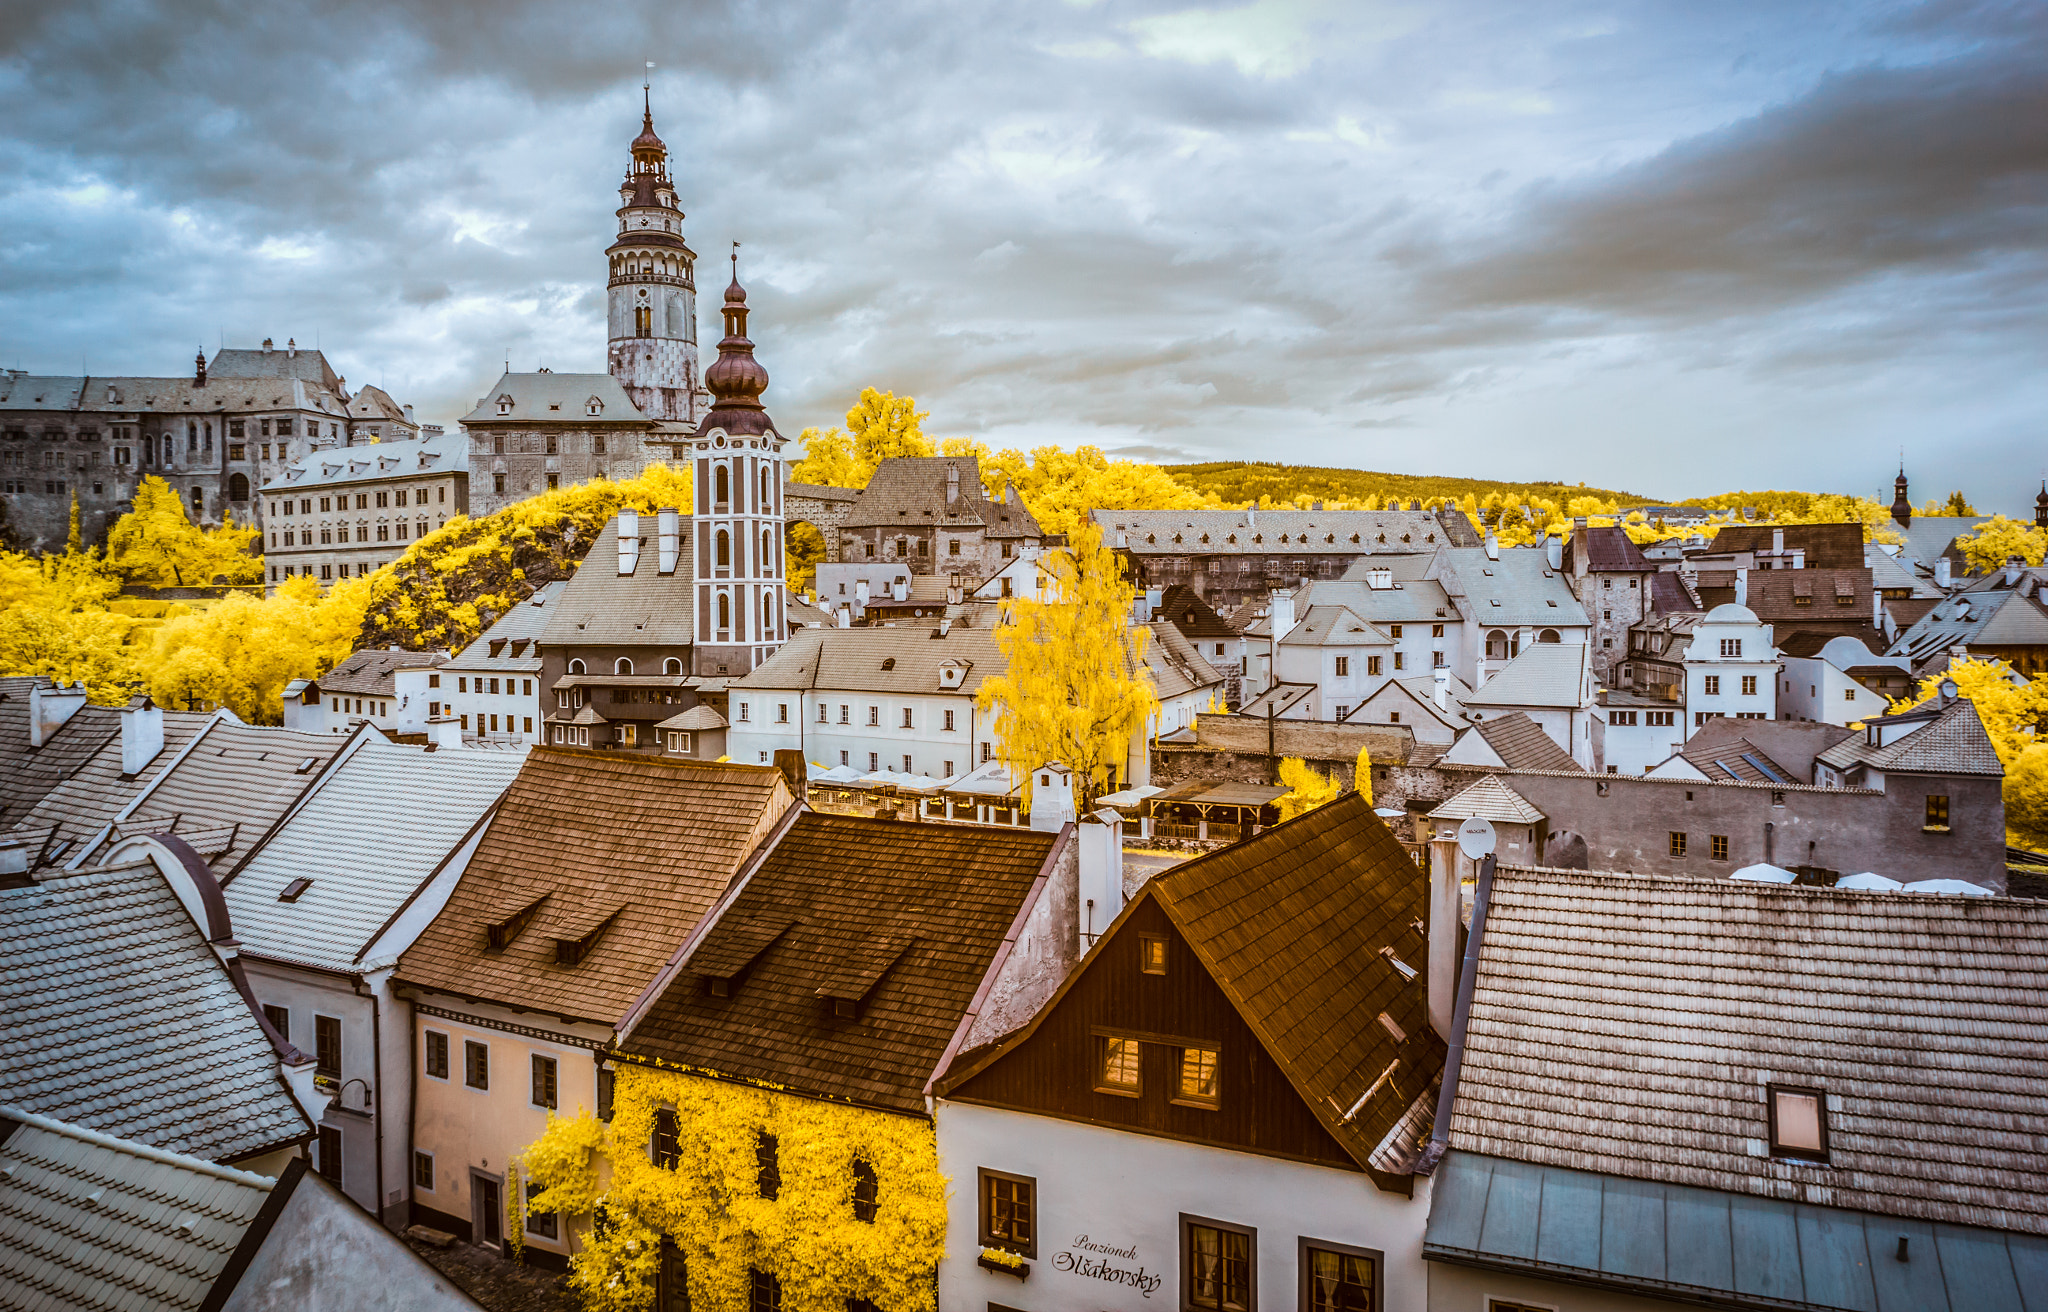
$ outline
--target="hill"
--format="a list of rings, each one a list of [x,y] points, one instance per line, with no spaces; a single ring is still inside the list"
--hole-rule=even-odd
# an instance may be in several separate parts
[[[1218,462],[1161,466],[1169,476],[1200,493],[1215,496],[1226,504],[1241,505],[1263,497],[1278,505],[1305,499],[1333,503],[1380,499],[1461,501],[1467,494],[1481,501],[1489,495],[1512,496],[1526,502],[1533,498],[1563,504],[1574,498],[1587,497],[1629,505],[1659,504],[1657,498],[1626,492],[1558,482],[1522,482],[1404,474],[1337,468],[1287,465],[1275,462]]]

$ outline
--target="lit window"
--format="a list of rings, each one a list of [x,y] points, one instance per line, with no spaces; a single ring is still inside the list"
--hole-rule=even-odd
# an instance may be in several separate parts
[[[1371,1312],[1380,1305],[1378,1280],[1380,1253],[1304,1240],[1303,1247],[1307,1294],[1306,1312]],[[1497,1310],[1505,1306],[1495,1301],[1491,1307]]]
[[[1255,1231],[1184,1216],[1182,1240],[1184,1297],[1188,1307],[1206,1312],[1253,1312]]]
[[[1101,1060],[1096,1091],[1127,1096],[1137,1096],[1141,1091],[1140,1041],[1132,1038],[1105,1036],[1101,1038]]]
[[[1220,1102],[1219,1052],[1214,1049],[1189,1047],[1182,1049],[1178,1083],[1173,1102],[1211,1108],[1217,1107]]]
[[[1945,795],[1925,795],[1925,829],[1945,832],[1950,829],[1949,798]]]
[[[1686,856],[1688,835],[1684,832],[1672,831],[1669,834],[1669,855],[1673,857],[1682,857]]]
[[[1140,968],[1142,973],[1153,975],[1166,975],[1167,946],[1165,937],[1156,935],[1139,935]]]
[[[995,1247],[1029,1258],[1036,1256],[1035,1179],[981,1168],[979,1198],[980,1244]]]
[[[1769,1085],[1767,1089],[1771,1155],[1811,1161],[1827,1161],[1828,1151],[1825,1094],[1819,1089]]]

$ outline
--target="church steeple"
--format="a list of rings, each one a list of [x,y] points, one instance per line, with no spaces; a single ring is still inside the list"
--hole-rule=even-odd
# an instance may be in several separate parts
[[[1909,526],[1913,514],[1908,492],[1908,481],[1902,466],[1895,481],[1895,498],[1891,511],[1894,520],[1902,526]]]
[[[608,252],[610,264],[608,303],[609,368],[641,412],[657,420],[686,423],[696,422],[697,352],[693,271],[694,255],[682,237],[683,217],[667,167],[667,149],[652,125],[650,88],[643,87],[643,129],[630,145],[630,165],[620,186],[619,234]]]

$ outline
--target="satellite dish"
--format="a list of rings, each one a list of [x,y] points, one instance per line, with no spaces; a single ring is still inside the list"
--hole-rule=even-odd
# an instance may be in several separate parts
[[[1465,820],[1459,828],[1457,839],[1461,851],[1470,859],[1477,861],[1495,851],[1497,841],[1494,827],[1486,818],[1474,816]]]

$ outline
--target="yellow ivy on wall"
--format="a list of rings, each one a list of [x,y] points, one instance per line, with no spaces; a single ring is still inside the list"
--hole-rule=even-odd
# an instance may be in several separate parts
[[[844,1312],[849,1298],[865,1298],[886,1312],[936,1312],[935,1281],[946,1229],[946,1180],[938,1168],[934,1128],[928,1120],[839,1104],[683,1072],[622,1065],[615,1074],[613,1121],[550,1118],[548,1132],[521,1155],[526,1177],[544,1186],[529,1207],[580,1216],[603,1208],[603,1223],[583,1234],[581,1248],[571,1259],[571,1278],[591,1312],[645,1312],[653,1307],[661,1238],[668,1236],[685,1258],[691,1307],[702,1312],[747,1312],[751,1268],[774,1273],[780,1281],[785,1312]],[[655,1167],[648,1152],[659,1109],[676,1110],[680,1160],[673,1170]],[[776,1200],[763,1199],[758,1191],[757,1135],[775,1135],[781,1183]],[[856,1159],[874,1170],[879,1208],[872,1223],[856,1219],[853,1197]]]

